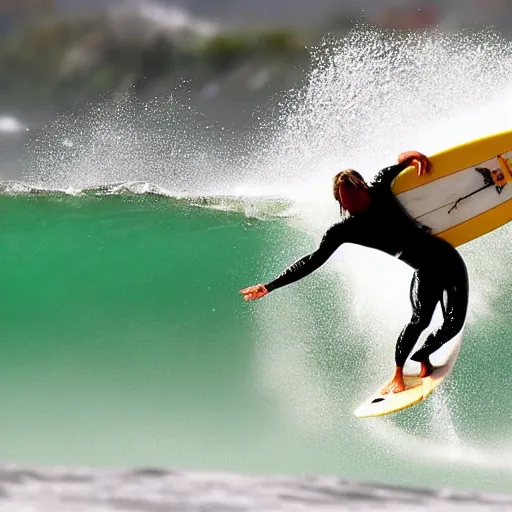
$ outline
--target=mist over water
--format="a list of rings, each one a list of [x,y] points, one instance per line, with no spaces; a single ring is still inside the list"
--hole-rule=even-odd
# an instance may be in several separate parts
[[[436,32],[406,34],[381,31],[360,25],[341,41],[326,39],[323,45],[312,52],[312,69],[305,80],[305,84],[281,100],[278,121],[273,121],[268,133],[262,132],[257,150],[251,158],[253,176],[265,176],[271,188],[278,185],[285,190],[310,197],[313,192],[323,195],[330,192],[330,181],[333,174],[341,168],[352,167],[360,170],[366,178],[371,178],[378,169],[396,161],[397,154],[407,148],[415,148],[428,154],[472,138],[509,127],[508,115],[510,86],[504,78],[510,65],[512,45],[491,32],[448,35]]]
[[[229,131],[206,119],[187,105],[183,105],[172,95],[166,98],[155,98],[152,102],[142,103],[129,91],[77,112],[61,117],[46,127],[28,144],[25,159],[25,179],[35,185],[53,189],[80,189],[115,183],[142,182],[158,185],[172,195],[205,193],[216,186],[222,189],[228,176],[223,169],[230,156],[225,152],[231,137]]]
[[[512,45],[490,31],[447,35],[436,31],[417,34],[387,32],[361,25],[341,40],[330,38],[312,52],[311,69],[297,88],[267,107],[251,136],[218,126],[171,97],[143,104],[126,95],[83,113],[62,118],[46,128],[27,148],[26,182],[54,189],[79,189],[112,183],[139,181],[157,185],[171,195],[218,194],[250,196],[269,195],[293,199],[295,215],[289,225],[303,234],[303,242],[268,239],[268,252],[277,254],[261,272],[261,281],[272,278],[279,265],[288,264],[315,247],[326,228],[339,217],[331,192],[331,177],[342,168],[353,167],[369,179],[381,168],[395,162],[399,152],[414,149],[430,154],[470,139],[510,128],[512,88],[507,78],[512,67]],[[512,470],[509,425],[500,423],[493,431],[495,445],[486,433],[496,411],[488,406],[488,388],[481,388],[497,360],[511,355],[489,353],[485,362],[479,347],[511,332],[494,321],[507,313],[505,304],[510,280],[489,265],[489,252],[508,269],[510,230],[507,226],[498,233],[460,249],[470,268],[471,300],[463,350],[452,379],[425,404],[384,420],[354,421],[351,410],[392,373],[395,338],[411,313],[408,297],[411,271],[391,258],[358,248],[340,248],[327,266],[305,280],[250,306],[261,341],[254,352],[254,370],[261,393],[271,396],[290,435],[346,438],[368,432],[362,464],[376,454],[391,453],[396,463],[413,457],[420,470],[449,464],[493,470]],[[355,448],[344,457],[356,464],[361,453]],[[486,412],[473,422],[472,413],[477,407]]]
[[[440,32],[408,33],[385,31],[363,24],[357,26],[344,38],[327,37],[319,47],[312,49],[310,67],[304,70],[303,82],[254,114],[255,129],[245,133],[206,118],[173,95],[143,103],[127,92],[73,114],[59,117],[27,145],[25,179],[52,188],[85,187],[112,182],[146,181],[155,183],[174,193],[253,193],[291,196],[306,199],[326,197],[330,192],[330,177],[341,167],[357,167],[368,179],[380,168],[395,161],[397,154],[408,147],[431,153],[469,139],[507,128],[511,103],[508,99],[511,88],[506,79],[512,56],[512,45],[491,31],[444,34]]]

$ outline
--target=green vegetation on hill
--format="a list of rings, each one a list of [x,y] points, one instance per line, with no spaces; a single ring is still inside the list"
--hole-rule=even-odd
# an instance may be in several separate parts
[[[248,63],[293,65],[307,58],[306,35],[287,29],[255,29],[250,31],[204,34],[191,28],[187,30],[165,30],[146,20],[112,18],[102,15],[41,21],[8,34],[0,43],[0,65],[3,72],[0,78],[0,95],[2,99],[38,102],[88,99],[134,85],[147,86],[156,81],[165,81],[171,89],[184,80],[191,80],[194,88]]]

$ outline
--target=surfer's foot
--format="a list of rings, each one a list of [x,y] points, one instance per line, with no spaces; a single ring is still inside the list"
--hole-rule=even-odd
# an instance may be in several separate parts
[[[428,358],[424,361],[421,361],[420,364],[421,366],[419,376],[420,378],[424,378],[429,376],[430,375],[431,375],[435,368],[434,367],[430,362]]]
[[[398,393],[402,392],[406,390],[405,384],[403,376],[403,367],[396,366],[394,374],[392,378],[379,392],[382,396],[390,393]]]

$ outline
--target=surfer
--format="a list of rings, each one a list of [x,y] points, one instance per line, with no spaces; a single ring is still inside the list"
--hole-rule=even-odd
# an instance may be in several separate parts
[[[344,243],[356,244],[381,251],[397,258],[414,269],[410,290],[412,316],[399,335],[395,351],[395,371],[390,381],[379,391],[383,394],[405,391],[403,367],[421,334],[429,325],[438,302],[442,302],[443,324],[428,336],[424,344],[411,358],[421,364],[419,377],[424,378],[431,374],[434,368],[429,359],[430,355],[451,339],[462,329],[466,317],[468,301],[468,275],[464,261],[456,249],[445,241],[430,234],[426,228],[418,224],[408,216],[392,192],[391,187],[394,180],[402,170],[413,165],[420,177],[430,171],[431,163],[425,155],[415,151],[399,154],[398,163],[380,171],[369,185],[359,173],[351,169],[343,170],[334,177],[333,192],[335,200],[339,203],[342,220],[328,229],[316,250],[295,262],[272,281],[239,290],[246,301],[262,298],[270,292],[307,276],[324,264],[333,253]]]

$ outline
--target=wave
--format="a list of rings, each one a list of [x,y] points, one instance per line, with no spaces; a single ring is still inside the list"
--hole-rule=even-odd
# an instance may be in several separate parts
[[[112,196],[135,197],[152,197],[165,199],[174,206],[195,207],[243,215],[249,218],[266,219],[291,217],[298,214],[294,208],[294,204],[292,200],[277,196],[212,195],[178,195],[155,184],[147,182],[127,182],[106,184],[87,188],[76,188],[70,187],[62,189],[31,185],[20,181],[13,180],[0,182],[0,196],[37,196],[59,197],[63,196],[74,197],[108,197]]]
[[[360,169],[366,178],[384,160],[391,162],[402,149],[416,148],[427,153],[509,125],[509,85],[503,81],[503,69],[510,67],[512,46],[485,34],[479,38],[428,36],[388,40],[379,32],[356,31],[330,53],[322,54],[304,88],[286,98],[278,115],[258,130],[256,142],[241,140],[236,147],[232,135],[193,116],[172,101],[135,109],[123,102],[57,123],[30,145],[27,176],[47,189],[17,182],[4,185],[4,196],[59,195],[76,202],[117,198],[163,202],[200,211],[200,215],[158,217],[148,209],[138,216],[117,204],[62,221],[67,211],[56,207],[39,231],[36,222],[47,212],[11,213],[12,229],[5,241],[11,269],[20,266],[4,289],[20,302],[12,317],[12,334],[18,336],[31,297],[36,311],[49,302],[44,294],[57,292],[55,311],[67,311],[73,328],[62,351],[83,346],[82,337],[93,343],[107,330],[109,350],[113,333],[125,349],[129,336],[137,350],[144,342],[144,353],[132,358],[128,350],[115,349],[114,376],[134,362],[123,387],[108,404],[111,423],[122,421],[113,403],[149,378],[155,380],[155,388],[137,403],[137,416],[123,422],[123,429],[138,428],[138,415],[162,422],[161,439],[178,439],[183,452],[173,445],[163,456],[168,460],[205,463],[204,453],[217,449],[220,456],[209,459],[219,466],[234,461],[238,452],[264,472],[294,465],[312,472],[330,471],[409,484],[415,482],[509,488],[509,429],[510,405],[505,394],[495,393],[493,382],[507,382],[510,327],[494,318],[509,318],[506,276],[489,263],[489,253],[507,268],[508,227],[463,249],[472,277],[472,311],[479,319],[468,326],[464,351],[453,375],[453,387],[444,387],[437,403],[429,401],[388,420],[386,429],[376,422],[366,431],[350,414],[372,385],[386,378],[392,360],[393,341],[408,315],[408,273],[389,261],[359,251],[343,252],[343,266],[334,264],[334,279],[326,266],[315,276],[243,310],[235,294],[241,286],[275,275],[317,240],[331,217],[330,180],[341,164]],[[217,222],[216,211],[253,218],[299,217],[299,223],[269,223],[265,228],[246,231],[241,222]],[[233,451],[225,448],[223,437],[238,413],[241,427],[232,429],[244,435],[257,407],[262,418]],[[488,441],[490,437],[505,456],[492,467],[480,467],[479,460],[496,456]],[[176,409],[187,391],[187,403],[197,407],[197,420]],[[214,395],[223,399],[217,413],[209,416],[207,436],[202,429]],[[235,193],[240,187],[267,188],[282,195]],[[234,356],[242,346],[252,352],[240,360],[220,361],[221,355]],[[89,396],[96,381],[83,372],[83,396]],[[280,462],[259,461],[265,450],[280,456]],[[292,193],[309,201],[309,212],[293,200]],[[145,378],[132,378],[152,356]],[[61,335],[61,314],[48,342]],[[165,390],[153,411],[149,398]],[[26,276],[26,294],[18,293],[20,277]],[[246,385],[246,394],[240,398],[229,393]],[[210,193],[176,194],[197,187]],[[218,447],[211,442],[214,429],[220,429]],[[68,279],[53,280],[68,265]],[[129,318],[137,321],[126,332],[121,329]],[[160,416],[172,404],[174,418]],[[91,318],[99,322],[99,333],[92,330]],[[460,405],[444,407],[445,397]],[[461,460],[469,461],[470,471],[460,467]],[[120,319],[110,314],[113,302]],[[170,339],[174,340],[173,352],[167,352]],[[33,280],[43,280],[34,292]],[[130,447],[137,435],[130,431]],[[214,388],[225,377],[225,387]],[[38,259],[27,258],[37,249]],[[180,396],[168,398],[178,388]]]

